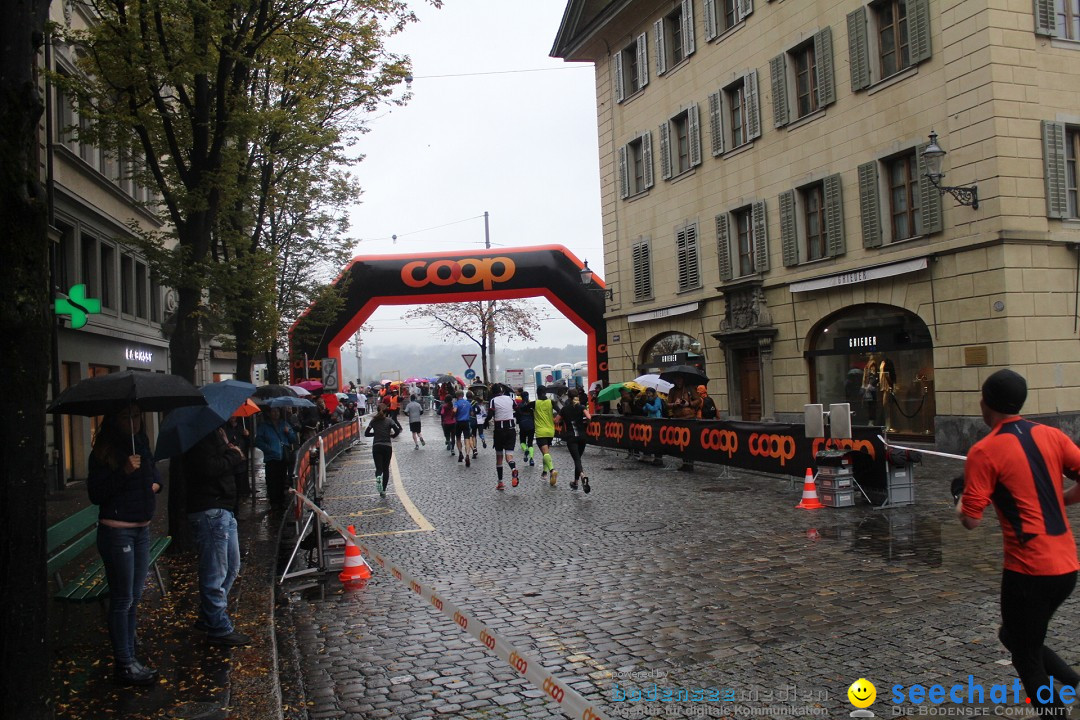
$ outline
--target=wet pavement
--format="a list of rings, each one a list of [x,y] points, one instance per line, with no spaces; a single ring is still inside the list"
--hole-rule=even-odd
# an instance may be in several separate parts
[[[383,500],[376,493],[369,447],[359,447],[339,459],[329,473],[323,508],[382,551],[541,662],[611,717],[679,716],[840,717],[852,712],[846,689],[861,676],[877,685],[877,717],[915,716],[924,706],[896,706],[890,698],[893,685],[952,683],[1012,684],[1014,674],[997,637],[1000,536],[993,518],[975,531],[965,531],[953,517],[948,481],[962,469],[957,461],[930,458],[916,469],[916,504],[880,511],[863,502],[852,508],[798,511],[802,482],[699,464],[694,472],[680,472],[671,457],[662,469],[590,446],[584,458],[593,493],[570,490],[572,463],[563,447],[553,453],[561,475],[556,489],[540,478],[540,467],[521,466],[522,485],[495,492],[494,452],[484,449],[468,469],[444,449],[439,428],[426,417],[427,447],[415,450],[407,432],[394,444],[398,486]],[[299,696],[292,699],[310,718],[563,718],[556,703],[378,567],[364,588],[345,592],[333,574],[325,583],[290,582],[279,597],[278,634],[292,644]],[[1080,660],[1071,643],[1080,629],[1075,598],[1058,610],[1049,641],[1069,662]],[[686,702],[663,702],[665,690]]]

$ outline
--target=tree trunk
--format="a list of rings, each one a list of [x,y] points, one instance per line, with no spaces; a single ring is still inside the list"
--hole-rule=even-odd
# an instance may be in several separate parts
[[[47,616],[46,535],[45,412],[51,355],[48,253],[47,203],[38,178],[38,121],[44,108],[37,90],[35,67],[48,7],[47,0],[24,0],[8,4],[4,23],[0,27],[0,147],[0,212],[5,228],[5,280],[0,285],[0,327],[4,327],[0,374],[8,384],[0,402],[0,525],[4,530],[0,545],[0,597],[6,605],[0,621],[0,716],[37,720],[51,717]]]
[[[253,355],[250,349],[254,344],[254,322],[245,319],[233,322],[233,329],[237,354],[235,375],[237,380],[251,382],[252,375]]]
[[[279,363],[278,359],[279,343],[276,337],[271,342],[270,350],[267,355],[267,374],[268,382],[272,384],[279,384],[283,382],[279,372]]]

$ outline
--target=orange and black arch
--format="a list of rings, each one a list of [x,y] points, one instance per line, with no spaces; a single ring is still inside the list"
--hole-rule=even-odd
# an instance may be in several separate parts
[[[321,375],[321,358],[335,358],[340,369],[340,348],[380,305],[403,305],[544,297],[587,335],[589,382],[600,380],[607,385],[608,367],[603,283],[596,277],[594,286],[581,283],[582,262],[562,245],[476,250],[436,253],[355,257],[334,281],[334,286],[343,287],[345,302],[335,313],[318,312],[317,304],[311,305],[289,330],[291,382]]]

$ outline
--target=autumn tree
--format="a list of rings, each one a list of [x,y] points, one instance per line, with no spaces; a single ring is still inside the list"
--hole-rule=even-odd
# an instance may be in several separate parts
[[[45,554],[45,499],[46,495],[45,418],[49,369],[51,316],[46,194],[39,180],[39,120],[45,107],[36,70],[49,7],[49,0],[17,0],[5,4],[4,20],[0,25],[0,188],[0,215],[4,223],[4,281],[0,285],[0,325],[3,329],[3,350],[0,354],[0,371],[8,385],[0,402],[0,467],[0,524],[4,532],[0,544],[0,588],[5,606],[0,623],[0,717],[36,719],[49,717],[49,653],[45,651],[48,599]]]
[[[318,33],[340,33],[345,42],[359,41],[359,53],[345,56],[352,64],[326,66],[326,72],[340,72],[354,86],[366,88],[361,101],[351,105],[354,112],[389,96],[408,70],[404,60],[386,51],[383,41],[416,18],[404,0],[209,0],[195,4],[181,0],[89,0],[97,21],[88,31],[73,32],[68,39],[86,49],[80,66],[85,76],[70,84],[90,125],[86,131],[99,146],[119,151],[134,137],[176,241],[155,257],[161,277],[177,290],[178,304],[169,348],[174,372],[193,381],[201,344],[200,318],[205,315],[204,294],[212,285],[215,242],[237,230],[222,223],[223,214],[251,196],[249,184],[237,182],[258,132],[272,124],[265,114],[285,112],[279,107],[260,107],[251,96],[256,74],[280,63],[318,62],[315,50],[328,43]],[[326,138],[313,136],[310,149],[318,149]]]
[[[489,368],[488,353],[489,338],[532,340],[539,329],[535,309],[526,302],[515,300],[475,301],[455,303],[442,303],[421,306],[403,315],[405,319],[433,321],[444,339],[449,340],[462,336],[477,344],[482,361],[482,375],[487,382],[494,382],[494,367]]]

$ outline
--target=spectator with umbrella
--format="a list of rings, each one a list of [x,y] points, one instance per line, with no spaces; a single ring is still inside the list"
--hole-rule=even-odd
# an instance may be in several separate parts
[[[158,672],[139,661],[135,654],[137,610],[149,568],[149,526],[156,508],[156,495],[162,488],[161,476],[156,470],[142,422],[142,411],[163,411],[190,405],[206,405],[206,397],[180,376],[142,372],[124,371],[86,379],[63,391],[47,411],[53,413],[105,417],[95,439],[88,463],[87,489],[91,502],[99,506],[99,524],[96,539],[109,586],[110,602],[106,618],[114,659],[114,680],[121,685],[149,686],[157,682]]]
[[[282,418],[282,408],[272,402],[268,409],[269,415],[268,419],[258,425],[254,444],[263,452],[265,471],[267,496],[272,510],[283,510],[286,502],[286,490],[288,483],[288,472],[289,446],[298,443],[298,439],[290,424]]]

